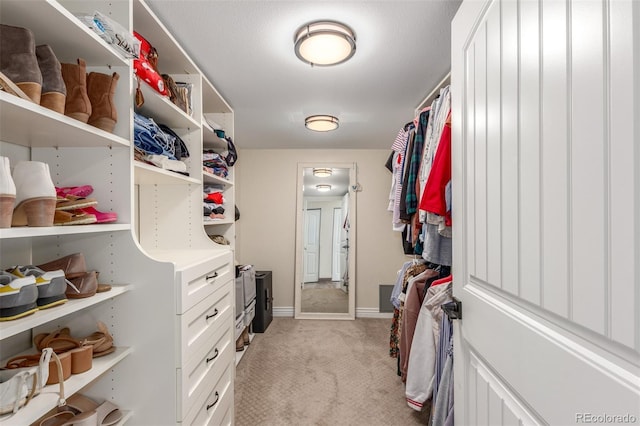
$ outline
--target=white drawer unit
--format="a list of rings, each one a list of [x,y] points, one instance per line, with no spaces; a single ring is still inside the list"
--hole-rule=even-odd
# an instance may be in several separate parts
[[[204,347],[208,347],[211,343],[211,337],[214,332],[221,328],[231,330],[232,307],[231,290],[232,288],[230,280],[226,284],[222,285],[212,294],[207,297],[184,314],[177,316],[178,326],[181,331],[181,343],[178,349],[177,359],[179,364],[183,364]]]
[[[178,394],[182,399],[178,413],[179,420],[194,407],[198,407],[203,395],[209,394],[211,389],[211,377],[219,377],[222,372],[229,367],[229,359],[234,357],[235,348],[232,339],[232,333],[229,327],[219,327],[203,335],[206,346],[202,346],[194,352],[178,371]],[[231,311],[226,309],[221,318],[228,324],[231,318]]]
[[[233,379],[234,369],[232,358],[226,359],[220,362],[228,366],[221,375],[216,376],[212,375],[212,386],[207,386],[212,391],[202,395],[192,409],[184,419],[183,424],[188,425],[215,425],[228,424],[222,420],[229,417],[229,411],[233,411],[234,395]],[[227,353],[233,356],[233,353],[230,349]]]
[[[189,268],[177,271],[177,280],[181,284],[178,290],[176,312],[180,314],[185,312],[213,292],[220,285],[225,283],[233,277],[233,256],[231,251],[224,251],[217,256],[189,267]]]

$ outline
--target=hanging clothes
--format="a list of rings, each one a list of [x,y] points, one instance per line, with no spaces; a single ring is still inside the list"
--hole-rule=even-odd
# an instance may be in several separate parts
[[[399,351],[400,357],[400,367],[402,380],[406,382],[409,358],[418,317],[423,301],[424,289],[429,278],[435,278],[439,275],[437,271],[433,269],[426,269],[426,270],[409,280],[404,301],[404,312],[402,316],[403,320],[401,331]]]
[[[414,262],[407,262],[405,270],[401,277],[400,286],[400,291],[396,294],[397,307],[394,308],[394,313],[391,326],[390,335],[390,356],[396,358],[399,354],[400,336],[401,332],[402,320],[403,300],[404,298],[403,293],[406,289],[409,280],[422,272],[426,269],[426,264],[413,261]],[[394,291],[392,291],[392,303],[396,306],[394,302]]]
[[[422,411],[426,402],[431,398],[433,391],[436,362],[436,357],[438,353],[438,345],[440,337],[440,326],[443,313],[441,305],[452,300],[452,283],[448,282],[440,285],[431,285],[428,290],[419,313],[414,335],[411,352],[409,358],[405,394],[407,405],[417,411]]]

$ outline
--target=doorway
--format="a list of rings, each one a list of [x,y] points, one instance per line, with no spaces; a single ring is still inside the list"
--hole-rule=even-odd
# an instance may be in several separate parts
[[[309,164],[305,163],[298,166],[298,186],[296,235],[295,318],[324,319],[355,319],[355,279],[353,272],[355,268],[354,246],[350,243],[354,238],[355,194],[349,190],[355,183],[355,164]]]

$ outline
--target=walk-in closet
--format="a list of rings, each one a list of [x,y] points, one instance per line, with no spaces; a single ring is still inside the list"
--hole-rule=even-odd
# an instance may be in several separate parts
[[[633,0],[449,0],[403,1],[0,0],[0,426],[331,425],[523,425],[638,424],[640,420],[640,39],[640,2]]]

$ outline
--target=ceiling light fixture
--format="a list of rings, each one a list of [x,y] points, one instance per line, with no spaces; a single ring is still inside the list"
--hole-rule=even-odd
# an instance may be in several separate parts
[[[356,49],[355,41],[355,35],[352,29],[341,23],[333,21],[316,21],[302,26],[296,31],[294,39],[296,56],[301,60],[313,66],[329,66],[339,64],[344,62],[351,58],[355,53]]]
[[[328,115],[315,115],[305,118],[305,126],[309,129],[314,131],[323,132],[331,131],[337,129],[339,126],[339,121],[336,117]]]
[[[332,175],[332,169],[328,168],[314,168],[313,171],[313,175],[317,177],[328,177]]]
[[[316,189],[320,192],[327,192],[331,190],[331,185],[323,184],[319,185],[316,185]]]

